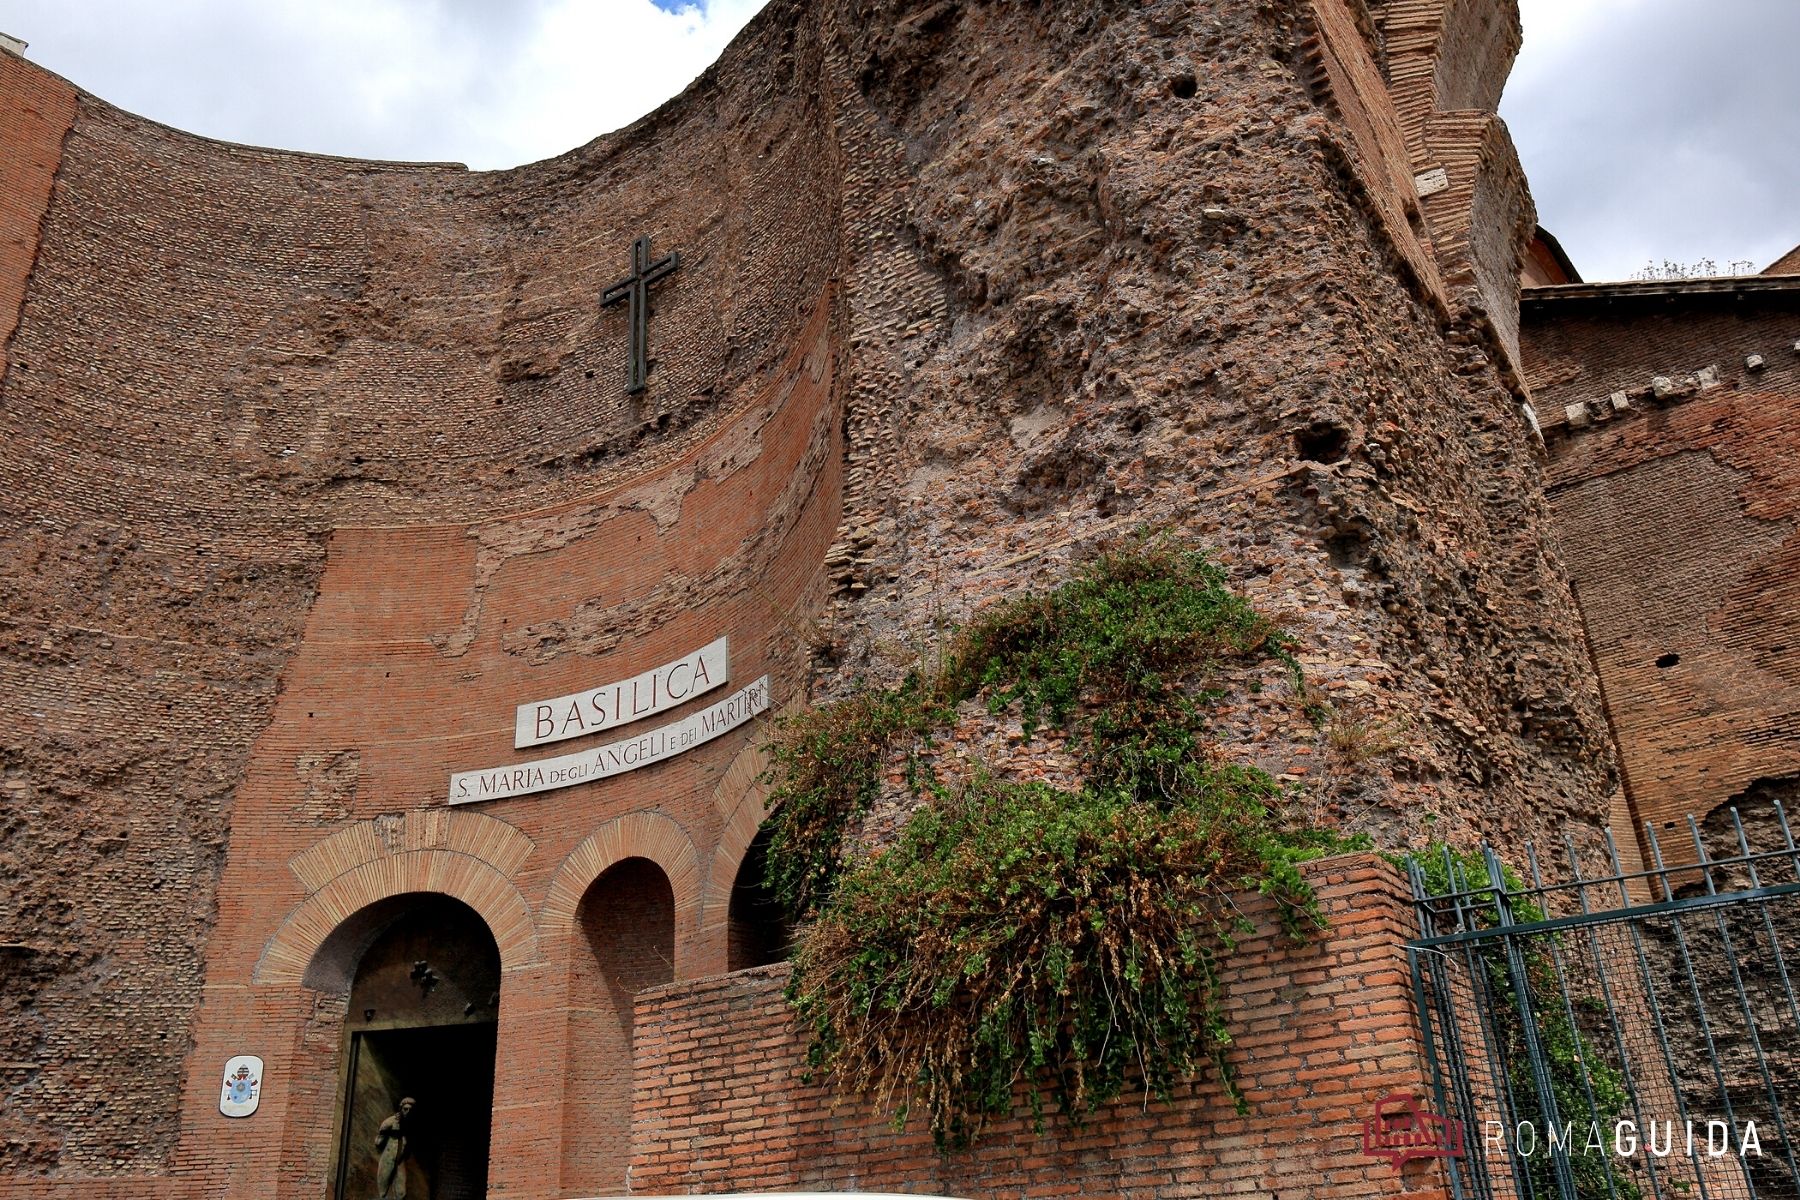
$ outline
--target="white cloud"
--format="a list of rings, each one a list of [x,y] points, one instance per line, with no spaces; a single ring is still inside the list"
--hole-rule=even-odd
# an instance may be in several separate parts
[[[1517,143],[1544,226],[1556,234],[1586,279],[1621,279],[1653,262],[1714,260],[1723,271],[1733,259],[1760,269],[1800,241],[1800,213],[1791,200],[1800,187],[1792,114],[1800,110],[1800,75],[1791,68],[1789,48],[1800,38],[1800,3],[1788,0],[1522,0],[1525,44],[1500,108]]]
[[[670,12],[638,0],[553,0],[544,10],[524,57],[535,77],[529,91],[513,92],[479,116],[492,141],[530,135],[532,150],[521,161],[544,157],[583,143],[600,133],[623,126],[678,92],[717,58],[729,41],[762,6],[766,0],[714,0],[703,10],[696,6]]]
[[[241,0],[163,0],[159,3],[0,0],[0,29],[30,41],[29,57],[114,104],[183,129],[228,140],[361,157],[464,161],[479,169],[508,166],[556,155],[632,121],[675,94],[712,62],[765,0],[718,0],[669,11],[647,0],[529,0],[505,5],[473,0],[325,0],[245,3]]]

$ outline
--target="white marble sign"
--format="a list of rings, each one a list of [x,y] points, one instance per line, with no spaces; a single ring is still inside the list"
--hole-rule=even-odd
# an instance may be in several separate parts
[[[769,708],[769,679],[766,674],[744,688],[707,707],[667,725],[621,741],[567,755],[513,765],[457,773],[451,776],[448,800],[452,805],[495,800],[572,786],[632,771],[676,756],[735,729]]]
[[[241,1118],[253,1115],[259,1104],[264,1062],[258,1056],[241,1055],[230,1058],[225,1065],[219,1111],[226,1117]]]
[[[723,636],[684,657],[626,680],[547,700],[526,703],[516,707],[515,748],[522,748],[555,742],[615,728],[681,705],[687,700],[724,684],[728,678],[728,639]]]

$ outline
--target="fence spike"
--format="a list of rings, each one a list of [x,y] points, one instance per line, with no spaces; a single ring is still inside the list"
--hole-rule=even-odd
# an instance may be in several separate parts
[[[1563,834],[1563,840],[1571,871],[1571,878],[1575,881],[1580,909],[1584,914],[1590,911],[1586,891],[1588,884],[1580,868],[1578,856],[1572,836],[1565,827]]]
[[[1662,885],[1665,899],[1672,900],[1673,896],[1658,839],[1652,822],[1645,822],[1645,828],[1652,852],[1655,871]]]
[[[1712,875],[1712,864],[1694,817],[1690,812],[1685,818],[1695,849],[1709,896],[1717,894]]]
[[[1740,851],[1750,875],[1752,887],[1760,887],[1759,875],[1737,807],[1731,805],[1729,812]]]

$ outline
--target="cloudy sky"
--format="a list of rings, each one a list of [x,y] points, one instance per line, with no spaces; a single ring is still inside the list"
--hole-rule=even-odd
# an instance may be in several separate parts
[[[1758,271],[1800,242],[1800,77],[1793,51],[1800,43],[1800,0],[1522,0],[1525,44],[1500,105],[1528,174],[1542,224],[1556,235],[1586,280],[1626,278],[1652,262],[1713,260],[1724,273],[1734,259]]]
[[[0,29],[31,42],[28,56],[114,103],[176,126],[224,139],[366,157],[463,161],[478,169],[506,166],[559,153],[644,114],[696,76],[764,0],[34,0],[0,0]],[[1714,260],[1722,271],[1747,263],[1757,270],[1800,241],[1800,72],[1791,65],[1800,37],[1800,0],[1522,0],[1526,43],[1502,105],[1533,186],[1542,218],[1588,280],[1626,277],[1652,263]]]

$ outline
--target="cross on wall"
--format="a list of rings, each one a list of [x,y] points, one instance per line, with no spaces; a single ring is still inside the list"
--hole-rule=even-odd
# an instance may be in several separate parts
[[[631,252],[631,272],[604,290],[601,299],[602,306],[607,307],[628,300],[629,343],[628,394],[642,393],[647,387],[647,328],[650,285],[673,273],[681,264],[678,250],[652,262],[652,245],[650,236],[644,235],[634,239]]]

